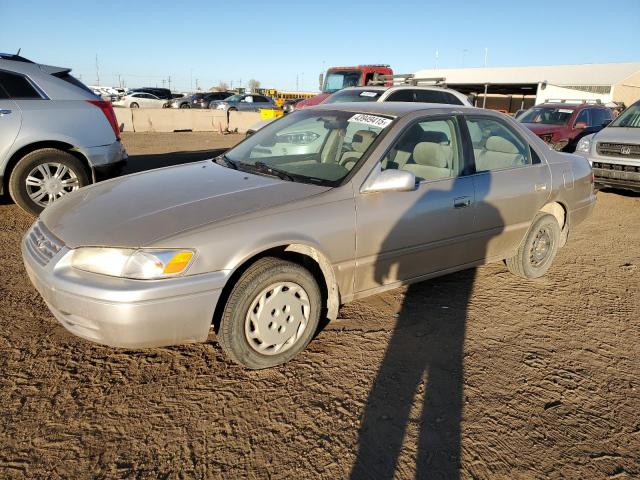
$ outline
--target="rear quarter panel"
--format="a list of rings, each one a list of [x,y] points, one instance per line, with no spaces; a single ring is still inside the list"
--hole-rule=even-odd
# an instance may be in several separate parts
[[[36,142],[51,140],[65,142],[74,146],[86,148],[111,144],[116,140],[115,135],[105,116],[100,109],[84,100],[16,100],[23,114],[22,129],[13,147],[13,151]]]

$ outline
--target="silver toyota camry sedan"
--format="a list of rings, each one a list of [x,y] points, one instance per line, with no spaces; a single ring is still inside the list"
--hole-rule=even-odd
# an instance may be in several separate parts
[[[287,362],[305,348],[314,335],[322,318],[335,319],[341,304],[405,284],[494,261],[504,261],[508,269],[524,279],[544,275],[573,228],[590,214],[595,201],[592,171],[586,158],[552,151],[530,131],[500,113],[468,107],[395,102],[335,104],[300,110],[266,126],[218,158],[118,178],[72,192],[46,209],[23,238],[22,253],[28,275],[60,323],[76,336],[115,347],[140,348],[204,341],[212,327],[228,358],[255,370]]]

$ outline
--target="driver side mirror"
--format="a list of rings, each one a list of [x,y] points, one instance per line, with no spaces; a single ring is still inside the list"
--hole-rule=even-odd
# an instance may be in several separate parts
[[[404,192],[416,190],[416,178],[414,174],[404,170],[390,169],[382,171],[379,163],[374,170],[366,180],[360,191],[362,193],[397,192]]]
[[[585,122],[577,122],[574,127],[576,129],[583,129],[587,128],[587,123]]]

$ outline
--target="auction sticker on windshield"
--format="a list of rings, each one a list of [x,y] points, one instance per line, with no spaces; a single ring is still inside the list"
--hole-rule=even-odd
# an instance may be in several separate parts
[[[356,114],[347,120],[349,122],[355,122],[377,127],[383,129],[387,127],[393,120],[373,115],[363,114]]]
[[[377,96],[377,92],[366,91],[362,91],[360,94],[360,96],[365,97],[375,97]]]

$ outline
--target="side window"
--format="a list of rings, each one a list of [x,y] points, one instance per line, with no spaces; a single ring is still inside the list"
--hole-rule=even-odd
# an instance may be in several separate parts
[[[588,125],[590,125],[589,120],[588,109],[583,109],[578,114],[574,123],[574,127],[577,123],[584,123]]]
[[[461,159],[460,137],[457,122],[454,117],[447,117],[420,121],[410,126],[389,151],[382,161],[382,169],[400,169],[412,172],[419,181],[440,179],[454,177],[460,173],[462,164]]]
[[[604,126],[610,122],[611,120],[610,116],[609,111],[603,108],[592,109],[591,120],[592,118],[592,126],[596,127],[600,127]]]
[[[9,97],[8,95],[2,86],[1,84],[0,86],[0,100],[5,99],[9,99]]]
[[[529,145],[523,140],[507,125],[497,120],[483,117],[467,117],[467,125],[473,146],[476,168],[477,172],[528,165],[532,163],[532,159]]]
[[[253,103],[253,96],[249,96],[251,95],[245,97],[240,101],[242,102],[249,103]]]
[[[443,99],[443,103],[445,103],[453,105],[463,105],[462,101],[452,94],[447,92],[441,92],[441,95]]]
[[[42,98],[31,84],[25,77],[7,72],[0,72],[0,86],[3,87],[11,99],[40,99]]]
[[[400,90],[391,94],[386,100],[387,101],[410,102],[414,102],[414,95],[412,90]]]
[[[265,97],[261,96],[254,96],[254,102],[264,103],[268,103],[268,101]]]

